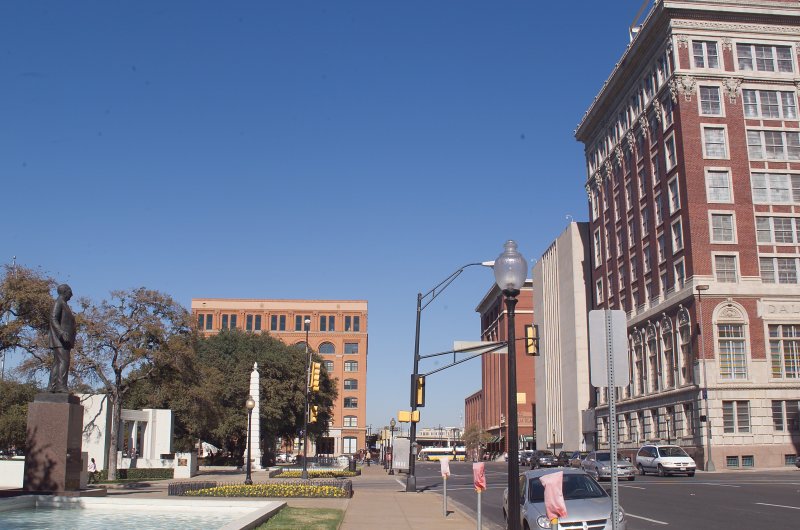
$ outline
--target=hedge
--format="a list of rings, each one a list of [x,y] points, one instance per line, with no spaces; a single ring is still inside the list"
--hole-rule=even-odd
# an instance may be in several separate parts
[[[133,468],[129,469],[117,469],[117,480],[161,480],[174,478],[174,468]],[[108,481],[108,470],[104,469],[99,472],[99,481]]]
[[[308,478],[334,478],[353,477],[359,474],[356,472],[345,470],[313,470],[307,470]],[[301,478],[302,472],[298,470],[284,470],[272,476],[275,478]]]

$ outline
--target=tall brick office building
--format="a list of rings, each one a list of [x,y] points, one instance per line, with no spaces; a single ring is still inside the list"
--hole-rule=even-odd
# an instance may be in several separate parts
[[[630,385],[619,389],[618,421],[621,446],[631,449],[648,440],[684,445],[702,467],[707,458],[709,424],[712,461],[717,468],[790,466],[800,449],[800,279],[800,132],[796,102],[800,88],[800,5],[797,1],[659,0],[652,9],[576,130],[576,138],[585,144],[590,221],[593,307],[626,310],[628,317]],[[596,411],[596,433],[599,445],[607,444],[609,423],[606,391],[600,391]]]
[[[338,397],[333,406],[332,419],[327,436],[309,445],[309,454],[352,454],[366,447],[366,394],[368,339],[367,326],[367,302],[360,300],[275,300],[198,298],[192,300],[192,311],[201,332],[207,335],[217,333],[223,329],[236,329],[256,333],[266,332],[290,345],[304,346],[306,338],[304,322],[307,317],[311,320],[308,336],[309,347],[321,355],[329,376],[337,380]]]

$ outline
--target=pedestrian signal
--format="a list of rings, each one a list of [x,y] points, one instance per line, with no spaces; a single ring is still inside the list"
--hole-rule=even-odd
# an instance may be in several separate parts
[[[321,362],[313,362],[311,368],[311,382],[310,386],[312,391],[319,391],[320,387],[320,382]]]
[[[526,355],[533,356],[539,356],[539,347],[538,326],[536,325],[525,326],[526,340]]]
[[[414,386],[414,400],[416,407],[425,407],[425,376],[417,375]]]
[[[319,407],[316,405],[314,405],[310,407],[310,411],[309,422],[313,423],[317,421],[318,411]]]

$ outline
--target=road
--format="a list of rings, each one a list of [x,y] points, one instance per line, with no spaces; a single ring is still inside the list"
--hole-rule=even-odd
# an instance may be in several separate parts
[[[705,473],[699,472],[693,477],[677,476],[673,477],[637,476],[635,482],[620,481],[620,504],[628,516],[628,530],[639,530],[679,528],[693,530],[768,529],[800,529],[800,470],[791,468],[784,470]],[[501,514],[502,493],[507,484],[507,465],[502,462],[488,462],[486,466],[487,491],[482,494],[482,509],[484,528],[491,530],[506,527]],[[447,484],[449,502],[456,502],[460,508],[475,518],[477,497],[472,484],[472,463],[450,463],[451,475]],[[417,487],[442,493],[442,479],[438,462],[422,462],[417,464]],[[606,489],[610,490],[610,483],[604,482]]]

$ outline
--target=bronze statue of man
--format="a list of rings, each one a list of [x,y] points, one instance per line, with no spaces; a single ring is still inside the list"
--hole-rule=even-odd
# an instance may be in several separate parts
[[[67,302],[71,299],[73,294],[71,289],[66,283],[57,287],[58,297],[52,309],[50,320],[50,328],[49,345],[53,352],[53,363],[51,369],[48,390],[55,393],[68,393],[67,382],[70,363],[70,351],[74,345],[76,334],[76,325],[75,318]]]

